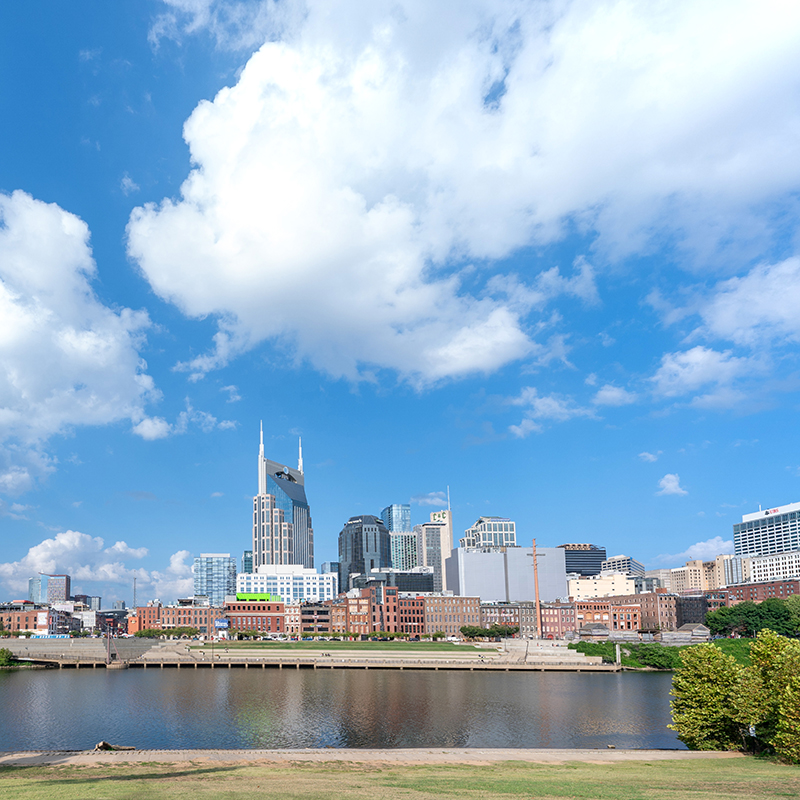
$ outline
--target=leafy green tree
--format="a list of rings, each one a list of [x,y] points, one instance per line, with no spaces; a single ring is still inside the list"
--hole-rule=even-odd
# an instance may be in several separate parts
[[[14,663],[16,660],[13,654],[9,649],[5,648],[0,648],[0,666],[8,666]]]
[[[642,666],[647,666],[660,669],[675,669],[681,666],[681,662],[678,648],[666,646],[656,643],[643,643],[631,647],[632,654]]]
[[[740,725],[734,718],[734,702],[743,670],[732,657],[726,655],[712,645],[706,644],[687,648],[680,652],[682,666],[674,675],[671,693],[674,698],[671,703],[673,722],[669,727],[678,733],[678,738],[692,750],[734,750],[742,744]]]
[[[793,635],[795,636],[800,635],[800,595],[793,595],[785,599],[786,606],[789,610],[791,623],[793,628]]]

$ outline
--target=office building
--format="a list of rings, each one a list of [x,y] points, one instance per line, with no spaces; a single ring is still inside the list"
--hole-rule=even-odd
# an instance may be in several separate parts
[[[439,592],[447,590],[447,583],[444,568],[444,562],[451,552],[450,530],[446,522],[442,521],[438,522],[432,521],[414,526],[414,534],[416,538],[416,556],[418,566],[432,567],[434,575],[434,591]],[[432,519],[435,514],[431,514]],[[434,512],[438,514],[443,512]]]
[[[413,598],[418,604],[421,600],[422,632],[431,635],[438,632],[444,633],[448,636],[456,636],[462,639],[461,627],[466,626],[481,627],[481,600],[478,596],[471,597],[434,594]],[[418,606],[407,607],[402,604],[407,600],[401,594],[398,611],[403,619],[404,612],[408,611],[414,616]],[[401,628],[404,623],[400,622]]]
[[[350,575],[369,573],[373,569],[391,568],[391,555],[390,534],[382,519],[373,515],[363,515],[349,518],[339,535],[338,551],[339,555],[339,590],[345,592],[351,588]]]
[[[276,635],[285,633],[285,604],[269,598],[263,600],[251,599],[226,601],[224,606],[225,616],[229,623],[230,632],[253,631],[263,635]]]
[[[236,595],[244,593],[269,594],[280,597],[284,603],[310,602],[325,601],[336,597],[338,593],[338,573],[319,574],[315,570],[306,568],[301,565],[261,565],[252,573],[238,574],[236,581]]]
[[[460,539],[460,548],[469,548],[498,547],[498,546],[513,547],[517,545],[515,523],[509,519],[500,517],[480,517],[465,533],[464,537]]]
[[[326,574],[335,573],[338,577],[339,569],[339,562],[323,562],[320,567],[320,574]]]
[[[192,570],[194,579],[194,596],[206,596],[211,606],[222,606],[226,596],[233,595],[236,590],[236,559],[231,557],[230,553],[207,553],[195,558]]]
[[[390,532],[390,539],[391,559],[392,567],[401,570],[408,570],[418,566],[417,545],[417,536],[415,532],[399,533],[394,533]]]
[[[635,583],[632,577],[624,573],[605,573],[600,575],[576,578],[568,580],[568,594],[570,598],[577,601],[600,597],[635,594]]]
[[[645,578],[657,580],[660,588],[670,591],[672,587],[671,583],[672,571],[671,569],[655,569],[646,571]]]
[[[305,494],[302,447],[300,442],[297,469],[267,459],[264,454],[263,431],[262,425],[258,461],[258,493],[253,500],[253,568],[263,565],[288,564],[302,564],[305,568],[314,569],[313,530],[309,507]]]
[[[409,504],[393,504],[383,509],[381,513],[381,518],[386,526],[390,533],[407,533],[411,532],[411,512]]]
[[[558,546],[565,551],[565,564],[567,573],[576,573],[582,576],[591,576],[600,574],[603,562],[607,559],[606,550],[593,544],[573,543]]]
[[[45,604],[49,604],[69,601],[71,596],[71,579],[69,575],[60,574],[54,575],[39,573],[39,575],[28,580],[28,598],[31,602]]]
[[[357,589],[369,588],[377,586],[392,587],[404,592],[433,592],[435,584],[434,570],[430,567],[415,567],[410,570],[404,571],[391,568],[377,569],[372,570],[368,573],[355,575],[351,577],[352,588]]]
[[[253,550],[244,550],[241,560],[241,573],[253,573]]]
[[[777,581],[800,577],[800,551],[789,552],[763,556],[755,556],[748,559],[748,566],[749,580],[754,583]]]
[[[76,594],[73,599],[77,603],[81,603],[92,611],[99,611],[101,608],[101,596],[91,596],[83,594]]]
[[[457,595],[479,596],[483,602],[506,602],[535,600],[535,595],[532,548],[516,547],[500,547],[477,549],[456,548],[446,562],[447,586]],[[567,591],[564,550],[560,548],[537,547],[538,576],[540,601],[550,601],[567,597]]]
[[[736,556],[767,555],[800,550],[800,502],[743,515],[742,522],[733,525],[734,550]]]
[[[645,566],[629,556],[619,555],[604,560],[601,564],[601,573],[608,572],[615,572],[624,573],[632,576],[645,577]]]

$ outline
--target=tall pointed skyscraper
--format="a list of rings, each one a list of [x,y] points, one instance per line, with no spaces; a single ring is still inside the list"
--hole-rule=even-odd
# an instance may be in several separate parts
[[[297,469],[267,459],[264,454],[263,429],[262,423],[258,461],[258,494],[254,497],[253,516],[253,568],[263,565],[300,564],[307,568],[314,568],[313,531],[309,508],[305,493],[301,442],[299,448],[299,460]]]

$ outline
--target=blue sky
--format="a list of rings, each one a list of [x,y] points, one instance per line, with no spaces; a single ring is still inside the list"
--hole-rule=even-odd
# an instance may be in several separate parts
[[[293,464],[302,435],[318,562],[336,559],[338,531],[349,516],[411,500],[413,522],[425,520],[450,486],[457,535],[483,513],[515,518],[521,541],[590,541],[658,568],[730,550],[731,526],[745,512],[798,500],[800,461],[796,449],[800,275],[797,214],[800,171],[800,8],[785,4],[709,3],[219,2],[215,0],[110,3],[80,1],[68,4],[3,3],[0,12],[0,598],[24,597],[27,578],[39,571],[72,573],[75,590],[131,601],[134,576],[140,597],[170,600],[189,591],[191,558],[201,552],[240,552],[248,547],[260,419],[269,457]]]

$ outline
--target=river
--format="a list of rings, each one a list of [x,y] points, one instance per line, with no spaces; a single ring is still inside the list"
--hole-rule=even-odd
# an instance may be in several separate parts
[[[359,748],[436,747],[588,748],[685,748],[668,728],[671,673],[454,672],[361,670],[130,670],[92,670],[0,671],[0,750],[88,749],[101,740],[143,749],[352,747]]]

